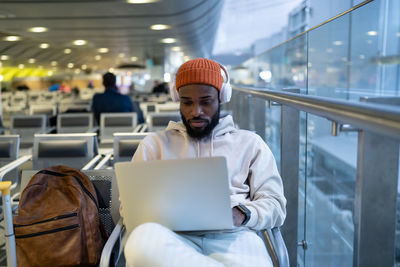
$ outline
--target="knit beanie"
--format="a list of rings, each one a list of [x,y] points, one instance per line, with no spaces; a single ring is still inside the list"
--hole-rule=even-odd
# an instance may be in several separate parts
[[[176,75],[175,86],[176,90],[179,90],[180,87],[191,84],[204,84],[209,85],[214,87],[220,91],[222,87],[223,83],[223,78],[221,74],[221,69],[220,64],[212,60],[204,58],[195,58],[197,59],[190,60],[181,65]]]

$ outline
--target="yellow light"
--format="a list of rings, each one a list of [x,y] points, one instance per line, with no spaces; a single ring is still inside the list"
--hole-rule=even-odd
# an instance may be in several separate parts
[[[120,58],[122,58],[126,55],[124,53],[120,53],[118,56]]]
[[[23,69],[24,68],[24,64],[19,64],[18,67],[19,69]]]
[[[39,47],[43,49],[47,49],[50,45],[47,43],[42,43],[42,45],[41,43]]]
[[[3,38],[5,39],[3,40],[8,41],[19,41],[21,38],[18,36],[7,36]]]
[[[97,51],[100,53],[105,53],[109,52],[109,49],[107,48],[99,48]]]
[[[75,71],[75,74],[78,74],[82,71],[79,69],[75,69],[74,73]]]
[[[1,55],[0,58],[0,60],[8,60],[9,58],[9,56],[7,55]]]
[[[27,62],[32,64],[36,62],[37,61],[33,58],[31,58],[28,60],[29,61]]]
[[[65,55],[66,54],[70,54],[72,52],[71,49],[67,48],[65,49],[64,50]]]
[[[101,56],[100,55],[96,55],[95,58],[95,60],[101,60]]]
[[[88,43],[87,42],[86,40],[76,40],[72,42],[74,43],[73,44],[77,46],[82,46]]]
[[[51,66],[57,66],[57,62],[56,61],[52,61],[51,64]]]
[[[114,68],[109,68],[109,70],[108,71],[112,73],[113,71],[114,73]]]
[[[86,66],[85,64],[81,66],[82,70],[86,70],[87,68],[87,64]]]
[[[165,38],[160,40],[162,41],[160,42],[168,44],[173,43],[177,42],[176,41],[176,39],[174,38]]]
[[[48,73],[48,76],[52,76],[53,75],[53,71],[48,71],[47,75]]]
[[[154,24],[156,25],[152,25],[150,28],[150,29],[155,30],[165,30],[170,28],[170,27],[169,25],[161,24]]]
[[[27,29],[31,32],[38,33],[40,33],[48,31],[48,28],[44,27],[34,27]]]
[[[67,66],[69,68],[73,68],[74,66],[74,64],[72,63],[68,63]]]
[[[131,61],[137,61],[138,58],[136,57],[131,57]]]

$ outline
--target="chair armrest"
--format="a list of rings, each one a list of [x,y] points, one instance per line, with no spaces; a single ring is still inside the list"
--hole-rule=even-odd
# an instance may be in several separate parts
[[[116,260],[117,263],[122,251],[121,248],[121,237],[125,229],[121,218],[118,222],[116,226],[114,228],[106,243],[103,248],[99,267],[109,267],[110,265],[111,258],[112,252],[119,239],[119,241],[120,245],[118,253],[118,257]]]
[[[97,126],[95,126],[93,127],[86,132],[90,133],[96,133],[99,129],[99,127]]]
[[[2,181],[4,176],[9,172],[14,169],[21,165],[32,158],[32,155],[25,155],[11,162],[0,168],[0,181]],[[16,185],[14,187],[12,184],[11,189],[12,190],[14,189]]]
[[[94,165],[101,159],[102,155],[98,154],[83,167],[82,170],[88,170],[92,168],[93,168]]]
[[[273,263],[273,266],[286,267],[290,266],[289,261],[288,252],[279,227],[274,227],[276,228],[261,230],[259,233],[263,239]]]
[[[104,158],[98,163],[94,169],[95,170],[99,170],[108,162],[109,162],[112,156],[112,152],[107,153],[109,154],[105,154]]]

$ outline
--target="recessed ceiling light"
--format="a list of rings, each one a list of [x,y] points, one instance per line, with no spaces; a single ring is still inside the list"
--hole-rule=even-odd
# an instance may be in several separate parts
[[[176,39],[174,38],[165,38],[160,40],[162,41],[160,42],[168,44],[173,43],[177,42],[176,41]]]
[[[5,39],[3,40],[8,41],[19,41],[21,38],[18,36],[7,36],[3,38]]]
[[[334,40],[333,45],[338,46],[343,45],[343,42],[341,41],[335,41]]]
[[[86,44],[88,42],[85,40],[77,40],[73,41],[73,44],[77,46],[81,46]]]
[[[154,24],[156,25],[152,25],[150,28],[153,30],[165,30],[170,28],[170,27],[169,25],[161,24]]]
[[[32,64],[36,62],[37,61],[33,58],[31,58],[28,60],[29,61],[27,62]]]
[[[48,31],[48,28],[44,27],[31,27],[33,28],[29,28],[28,31],[36,33],[40,33]]]
[[[333,49],[331,48],[329,48],[327,49],[326,50],[327,53],[332,53],[333,51]]]
[[[19,69],[23,69],[24,68],[24,64],[19,64],[18,67]]]
[[[65,55],[66,54],[70,54],[72,51],[71,49],[67,48],[65,49],[64,50]]]
[[[68,63],[67,66],[69,68],[73,68],[74,66],[74,64],[72,63]]]
[[[173,51],[177,51],[177,52],[181,50],[181,48],[177,46],[173,47],[170,49]]]
[[[154,3],[160,1],[158,0],[126,0],[127,3],[132,4],[141,4]]]
[[[114,68],[109,68],[109,70],[108,71],[112,73],[114,72]]]
[[[82,71],[79,69],[75,69],[74,73],[75,71],[75,74],[78,74]]]
[[[120,58],[122,58],[126,55],[124,53],[120,53],[118,56]]]
[[[136,57],[131,57],[131,61],[137,61],[138,58]]]
[[[57,61],[52,61],[51,64],[51,66],[57,66]]]
[[[85,64],[81,66],[82,71],[83,70],[86,70],[87,68],[87,64],[86,66]]]
[[[97,51],[100,53],[105,53],[109,52],[109,49],[107,48],[99,48]]]
[[[368,30],[367,35],[372,36],[376,36],[378,34],[377,31],[369,31]]]
[[[95,60],[100,60],[101,58],[101,56],[100,55],[96,55],[95,58]]]
[[[53,75],[53,71],[48,71],[47,75],[48,73],[48,76],[52,76]]]
[[[47,49],[50,45],[47,43],[42,43],[42,45],[41,43],[39,47],[43,49]]]
[[[0,60],[8,60],[9,58],[9,56],[7,55],[1,55],[0,58]]]

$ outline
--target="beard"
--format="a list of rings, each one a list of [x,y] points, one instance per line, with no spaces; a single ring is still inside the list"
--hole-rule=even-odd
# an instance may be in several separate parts
[[[198,130],[200,129],[193,129],[190,125],[188,120],[181,114],[182,121],[186,128],[189,136],[196,139],[201,139],[210,135],[212,131],[219,122],[220,116],[220,106],[218,106],[218,110],[215,113],[211,118],[211,120],[204,129]],[[189,120],[202,120],[202,118],[200,117],[194,117]]]

